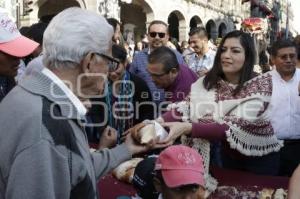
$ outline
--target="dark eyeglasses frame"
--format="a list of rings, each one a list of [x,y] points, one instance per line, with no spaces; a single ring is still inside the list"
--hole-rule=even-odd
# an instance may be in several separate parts
[[[152,73],[147,69],[146,68],[147,72],[151,75],[149,76],[157,77],[161,77],[165,75],[170,73],[170,71],[165,72],[160,74],[156,74]]]
[[[158,34],[159,38],[161,38],[161,39],[165,37],[166,33],[160,32],[149,32],[150,37],[155,38]]]
[[[108,59],[108,64],[109,72],[113,72],[117,70],[119,66],[120,62],[116,59],[108,55],[101,53],[94,52],[93,54],[95,54],[101,57],[106,59],[107,61]]]

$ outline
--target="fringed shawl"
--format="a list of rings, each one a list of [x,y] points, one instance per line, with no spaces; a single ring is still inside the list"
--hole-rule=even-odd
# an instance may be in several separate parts
[[[228,142],[231,148],[236,150],[246,156],[262,156],[279,150],[284,144],[275,137],[273,129],[267,116],[268,107],[272,93],[272,79],[270,74],[264,74],[247,81],[239,92],[235,95],[232,94],[236,86],[222,80],[219,81],[216,88],[209,90],[205,89],[203,83],[203,77],[192,85],[190,97],[188,100],[175,104],[169,106],[170,109],[175,109],[182,114],[182,120],[192,122],[216,122],[220,124],[224,123],[229,126],[226,136]],[[190,138],[182,136],[182,143],[198,150],[203,157],[206,171],[206,188],[210,191],[214,191],[217,186],[217,181],[210,176],[208,172],[210,157],[210,145],[207,140],[199,138]]]

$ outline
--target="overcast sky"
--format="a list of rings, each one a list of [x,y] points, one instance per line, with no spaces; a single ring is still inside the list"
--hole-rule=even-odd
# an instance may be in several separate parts
[[[300,10],[299,12],[300,6],[300,0],[288,0],[292,3],[291,4],[293,10],[294,16],[294,21],[293,26],[297,31],[299,35],[300,33]]]

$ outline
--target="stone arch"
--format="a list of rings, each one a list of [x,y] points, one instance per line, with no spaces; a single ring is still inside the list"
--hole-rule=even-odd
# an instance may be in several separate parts
[[[146,1],[134,0],[129,4],[125,3],[121,3],[120,6],[120,20],[122,24],[123,34],[125,35],[126,31],[130,31],[134,33],[134,40],[137,41],[141,40],[142,36],[146,34],[147,32],[147,27],[149,23],[153,20],[154,20],[154,15],[153,10],[150,6]]]
[[[225,35],[227,32],[227,27],[225,23],[223,22],[221,22],[220,26],[219,24],[218,33],[218,38],[222,38],[224,35],[225,37]]]
[[[217,38],[218,34],[216,24],[211,18],[206,24],[205,28],[206,28],[208,34],[208,38],[211,39],[215,40]]]
[[[194,16],[190,19],[189,27],[191,31],[192,28],[199,27],[203,27],[203,23],[200,17],[196,15]]]
[[[186,21],[183,14],[179,11],[178,10],[174,10],[168,15],[168,19],[169,29],[170,37],[176,38],[178,41],[182,41],[185,40],[186,28]]]

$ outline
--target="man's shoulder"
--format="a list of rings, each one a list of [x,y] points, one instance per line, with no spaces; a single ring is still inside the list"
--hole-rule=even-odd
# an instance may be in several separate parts
[[[10,91],[0,104],[0,106],[5,106],[1,104],[11,105],[9,104],[11,104],[15,106],[23,105],[30,105],[34,106],[31,102],[32,100],[36,100],[36,99],[41,97],[39,96],[38,96],[28,91],[19,85],[17,85]]]
[[[32,116],[33,115],[40,114],[41,112],[41,105],[42,100],[41,96],[35,95],[21,87],[17,85],[17,86],[12,89],[2,101],[0,104],[0,109],[1,115],[15,115],[16,119],[19,118],[27,118]]]
[[[144,49],[141,51],[140,51],[134,55],[134,59],[139,58],[145,58],[146,57],[147,59],[149,50],[150,49],[146,48]]]
[[[180,71],[182,72],[183,76],[187,78],[192,78],[190,79],[186,79],[189,81],[194,81],[192,82],[196,81],[196,80],[198,77],[196,73],[186,64],[181,64],[180,67]]]
[[[135,55],[134,55],[132,63],[130,65],[130,70],[132,73],[132,68],[140,67],[144,67],[145,63],[148,62],[148,51],[147,49],[143,49],[143,50],[139,52]]]

